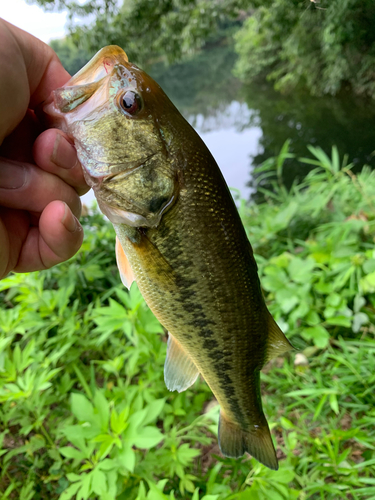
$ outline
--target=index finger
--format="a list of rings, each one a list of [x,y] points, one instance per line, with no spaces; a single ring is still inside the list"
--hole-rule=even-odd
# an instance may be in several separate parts
[[[53,49],[43,42],[30,34],[16,27],[0,18],[0,110],[1,114],[0,133],[0,144],[6,135],[10,133],[22,119],[28,107],[34,109],[50,95],[51,91],[63,85],[70,77],[69,73],[64,69]]]
[[[29,107],[33,109],[47,98],[53,90],[61,86],[68,81],[70,77],[69,73],[64,69],[58,57],[51,47],[32,35],[3,20],[2,21],[12,35],[15,43],[17,44],[22,55],[25,65],[29,84],[31,105]]]

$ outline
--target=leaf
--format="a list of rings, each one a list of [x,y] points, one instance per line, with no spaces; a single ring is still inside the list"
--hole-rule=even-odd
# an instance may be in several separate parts
[[[97,467],[101,470],[109,471],[115,468],[116,468],[116,461],[112,459],[103,459],[105,460],[101,460],[97,465]]]
[[[77,500],[88,500],[91,490],[91,488],[92,474],[88,473],[82,476],[81,488],[80,489],[77,494]]]
[[[299,303],[300,299],[300,298],[291,294],[290,290],[287,289],[289,288],[284,288],[277,290],[275,294],[275,297],[280,306],[283,313],[288,313]]]
[[[121,464],[122,465],[131,472],[134,472],[135,465],[136,459],[136,455],[134,451],[131,446],[127,446],[118,456],[118,460]]]
[[[351,318],[348,317],[343,315],[338,315],[326,319],[326,323],[332,325],[341,326],[349,328],[351,325]]]
[[[328,346],[329,340],[329,334],[327,330],[322,326],[318,325],[313,327],[304,328],[301,333],[302,337],[308,340],[312,340],[315,346],[321,349],[323,349]]]
[[[59,500],[69,500],[76,494],[78,490],[81,486],[81,482],[78,482],[71,485],[60,495]]]
[[[83,394],[75,393],[71,393],[71,407],[72,413],[76,416],[79,421],[87,421],[91,420],[94,414],[94,410],[93,406]]]
[[[302,259],[295,257],[289,262],[288,271],[290,276],[295,282],[303,284],[312,280],[312,272],[315,266],[315,261],[311,258],[306,259]]]
[[[272,473],[272,481],[278,482],[284,484],[288,484],[292,481],[294,480],[295,474],[294,470],[290,468],[282,467],[279,470]]]
[[[374,273],[375,271],[375,259],[369,259],[363,263],[363,269],[366,274]]]
[[[160,414],[165,404],[165,399],[164,398],[156,400],[155,400],[146,406],[147,412],[145,419],[143,421],[143,425],[146,425],[154,421]]]
[[[136,500],[146,500],[146,489],[143,481],[140,481],[139,487],[138,490],[138,494],[136,498]]]
[[[92,480],[91,487],[92,491],[98,495],[100,495],[106,492],[107,487],[106,476],[102,471],[97,468],[95,468],[92,472],[91,477],[92,475]]]
[[[354,333],[358,333],[363,325],[368,323],[369,322],[369,318],[367,314],[361,312],[357,312],[359,313],[354,314],[353,318],[352,329]]]
[[[71,458],[76,459],[81,461],[85,459],[85,454],[75,448],[67,446],[65,447],[59,448],[59,452],[64,456],[68,458]]]
[[[139,432],[138,436],[135,437],[134,441],[134,445],[139,448],[148,449],[153,447],[160,443],[164,438],[163,434],[155,427],[148,426],[141,429]]]
[[[102,391],[98,390],[96,390],[94,397],[94,404],[96,409],[97,409],[100,419],[102,429],[103,433],[108,431],[109,419],[109,404],[106,399]]]
[[[291,421],[284,417],[280,417],[280,423],[283,428],[287,430],[294,429],[295,427],[295,426]]]
[[[69,473],[68,472],[67,477],[71,482],[81,481],[82,477],[83,476],[73,473]]]
[[[375,271],[367,275],[360,279],[360,286],[361,288],[363,293],[373,293],[375,290]]]
[[[332,409],[337,416],[339,413],[339,408],[337,400],[337,398],[336,394],[331,394],[329,397],[329,402]]]

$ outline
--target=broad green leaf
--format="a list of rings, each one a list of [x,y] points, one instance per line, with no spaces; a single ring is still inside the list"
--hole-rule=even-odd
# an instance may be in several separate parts
[[[109,404],[104,395],[102,391],[98,390],[96,390],[94,397],[94,404],[99,414],[102,429],[103,433],[108,431],[109,419]]]
[[[59,452],[64,456],[68,458],[74,458],[72,459],[82,460],[85,458],[85,454],[78,450],[72,447],[66,446],[68,447],[65,447],[59,448]]]
[[[155,427],[148,426],[140,429],[139,434],[135,437],[134,441],[134,445],[140,448],[146,449],[151,448],[155,446],[161,442],[164,438],[163,434]]]
[[[77,492],[79,490],[81,486],[81,482],[77,482],[71,485],[60,495],[59,500],[70,500]]]
[[[92,479],[91,487],[92,491],[98,495],[105,493],[107,489],[107,485],[106,476],[102,471],[97,468],[96,468],[92,471],[91,475]]]
[[[131,446],[126,446],[125,449],[120,452],[117,459],[121,465],[131,472],[135,472],[134,471],[136,460],[136,456],[135,452],[132,448]]]
[[[315,262],[312,258],[306,259],[302,259],[295,257],[289,262],[288,271],[290,276],[294,281],[302,284],[312,280],[312,271],[315,266]]]
[[[92,419],[94,412],[93,406],[89,400],[82,394],[76,393],[71,393],[71,408],[73,413],[79,421],[88,421]]]
[[[315,346],[321,349],[327,347],[329,340],[329,334],[327,330],[322,326],[318,325],[313,327],[305,328],[301,331],[301,335],[307,340],[312,340]]]
[[[164,399],[160,399],[152,401],[151,403],[147,405],[147,413],[143,421],[143,425],[146,425],[154,421],[160,414],[165,404],[165,399],[163,398]]]
[[[294,479],[295,475],[295,474],[294,470],[290,468],[280,467],[280,469],[272,474],[272,481],[278,482],[284,484],[289,484]]]

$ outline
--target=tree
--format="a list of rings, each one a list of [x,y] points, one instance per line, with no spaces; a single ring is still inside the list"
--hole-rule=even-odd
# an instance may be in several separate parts
[[[69,37],[62,39],[53,40],[49,43],[53,49],[57,54],[61,61],[65,69],[72,75],[79,71],[89,60],[94,54],[88,51],[81,47],[77,47],[72,41]]]
[[[170,61],[175,60],[186,54],[202,47],[210,36],[216,33],[219,27],[229,19],[236,19],[248,0],[125,0],[121,3],[115,0],[86,0],[82,5],[73,0],[30,0],[49,10],[67,10],[69,15],[69,27],[71,37],[74,43],[89,52],[95,52],[105,45],[114,44],[122,46],[132,61],[142,63],[155,59],[163,55]]]
[[[299,87],[307,87],[312,95],[335,94],[345,87],[350,87],[358,94],[366,94],[375,99],[375,3],[371,0],[326,0],[318,5],[312,0],[278,0],[253,3],[254,11],[236,35],[236,50],[239,55],[236,67],[236,73],[241,79],[249,81],[265,77],[275,83],[276,90],[289,91]]]

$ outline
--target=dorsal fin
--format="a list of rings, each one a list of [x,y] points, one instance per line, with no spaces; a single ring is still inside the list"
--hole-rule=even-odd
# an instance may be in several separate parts
[[[168,390],[181,392],[185,390],[193,384],[199,375],[199,371],[191,358],[182,347],[180,343],[169,333],[168,334],[167,354],[164,369],[164,378]]]
[[[135,277],[128,260],[122,247],[118,237],[116,237],[116,244],[115,248],[117,264],[120,274],[121,280],[125,287],[129,289],[133,281],[135,281]]]
[[[267,313],[268,320],[268,340],[266,352],[266,356],[265,363],[276,357],[281,355],[290,350],[296,349],[293,346],[285,336],[269,312]]]

